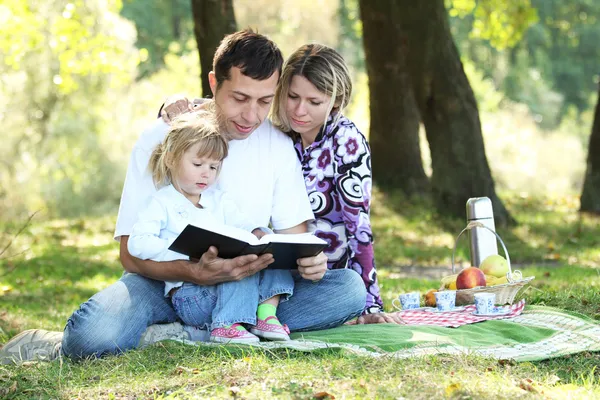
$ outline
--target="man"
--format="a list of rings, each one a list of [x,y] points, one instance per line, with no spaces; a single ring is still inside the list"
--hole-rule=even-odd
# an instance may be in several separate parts
[[[183,329],[179,324],[169,298],[163,297],[164,280],[184,281],[206,286],[244,278],[267,267],[273,260],[271,255],[248,255],[229,260],[220,259],[216,249],[212,248],[197,261],[152,262],[135,259],[127,252],[127,242],[139,208],[155,190],[147,165],[151,151],[163,139],[168,127],[159,119],[150,129],[144,132],[134,147],[126,176],[114,237],[120,241],[120,260],[126,272],[119,281],[93,296],[69,318],[63,334],[38,330],[25,331],[9,341],[0,352],[0,360],[7,362],[34,359],[53,359],[62,353],[74,359],[107,354],[116,354],[168,337],[195,338],[193,329]],[[209,80],[216,105],[224,124],[224,133],[229,141],[229,155],[224,161],[218,186],[232,195],[241,210],[254,218],[258,227],[271,224],[278,233],[298,233],[306,231],[306,221],[313,218],[303,181],[299,163],[295,155],[290,139],[277,130],[266,120],[281,71],[283,60],[278,47],[267,38],[248,29],[227,36],[216,51]],[[299,260],[293,297],[278,306],[277,317],[293,331],[324,329],[337,326],[362,313],[366,295],[360,276],[351,270],[327,271],[326,258],[322,253],[316,256]]]

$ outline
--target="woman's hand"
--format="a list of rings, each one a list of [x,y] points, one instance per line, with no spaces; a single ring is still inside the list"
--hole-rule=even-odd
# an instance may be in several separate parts
[[[162,119],[169,125],[175,118],[184,113],[190,112],[194,110],[193,104],[190,100],[182,95],[175,95],[168,98],[165,102],[160,114]]]
[[[356,324],[372,324],[387,323],[402,324],[402,325],[406,324],[399,315],[400,314],[393,312],[395,313],[380,313],[366,314],[361,316],[356,320]]]
[[[300,274],[303,278],[311,281],[316,282],[322,279],[325,274],[327,270],[327,256],[322,252],[312,257],[301,258],[297,260],[298,270]]]

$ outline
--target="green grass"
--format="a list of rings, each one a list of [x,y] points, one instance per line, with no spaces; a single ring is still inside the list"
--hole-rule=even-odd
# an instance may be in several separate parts
[[[143,350],[129,352],[121,356],[77,363],[70,362],[32,363],[20,366],[0,366],[0,398],[275,398],[480,398],[600,398],[600,353],[585,353],[539,362],[518,364],[471,356],[434,356],[405,360],[388,357],[364,358],[337,349],[310,353],[222,348],[198,348],[171,343],[162,343]],[[0,344],[24,329],[39,327],[61,331],[66,320],[81,302],[120,277],[117,242],[112,241],[113,217],[86,220],[67,220],[32,223],[6,251],[0,264]],[[577,203],[572,199],[537,199],[505,196],[508,207],[521,224],[497,230],[506,242],[512,260],[525,274],[537,276],[524,296],[530,304],[554,306],[580,312],[600,322],[600,219],[576,214]],[[465,221],[438,217],[425,205],[416,205],[396,194],[386,195],[376,192],[373,216],[377,262],[382,295],[387,307],[399,292],[439,287],[439,280],[430,277],[450,272],[450,257],[455,238]],[[468,244],[466,239],[457,252],[458,262],[464,266],[468,259]],[[6,233],[0,243],[6,243],[19,229],[19,225],[8,225],[0,229]],[[406,265],[423,266],[414,275],[406,276]]]

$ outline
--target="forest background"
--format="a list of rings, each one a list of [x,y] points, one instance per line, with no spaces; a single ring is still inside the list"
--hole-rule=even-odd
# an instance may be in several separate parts
[[[130,150],[140,132],[151,122],[164,98],[177,92],[196,97],[201,94],[199,56],[194,36],[190,0],[157,1],[131,0],[26,1],[6,0],[0,6],[0,122],[4,129],[0,150],[0,220],[23,219],[38,210],[37,219],[116,214]],[[451,32],[478,104],[487,157],[499,197],[522,196],[577,198],[582,188],[599,78],[600,4],[593,0],[521,0],[513,2],[520,20],[511,21],[515,14],[494,1],[446,0]],[[252,27],[274,39],[286,56],[303,43],[321,42],[340,50],[351,66],[356,88],[347,114],[365,134],[369,134],[369,82],[366,70],[358,0],[238,1],[233,2],[238,27]],[[431,176],[431,160],[425,134],[421,128],[421,149],[424,171]]]

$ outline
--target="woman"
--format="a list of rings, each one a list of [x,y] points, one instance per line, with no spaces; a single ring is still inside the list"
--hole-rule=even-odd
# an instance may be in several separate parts
[[[317,235],[330,243],[326,251],[329,269],[350,268],[360,274],[367,289],[367,298],[364,313],[357,323],[400,322],[396,315],[383,314],[383,307],[374,263],[373,240],[369,216],[371,196],[371,156],[367,140],[351,121],[343,116],[342,112],[349,102],[352,90],[352,83],[348,69],[341,55],[331,48],[317,44],[308,44],[297,49],[286,61],[275,95],[271,119],[277,127],[293,139],[298,157],[302,164],[305,181],[315,218],[312,228]]]

